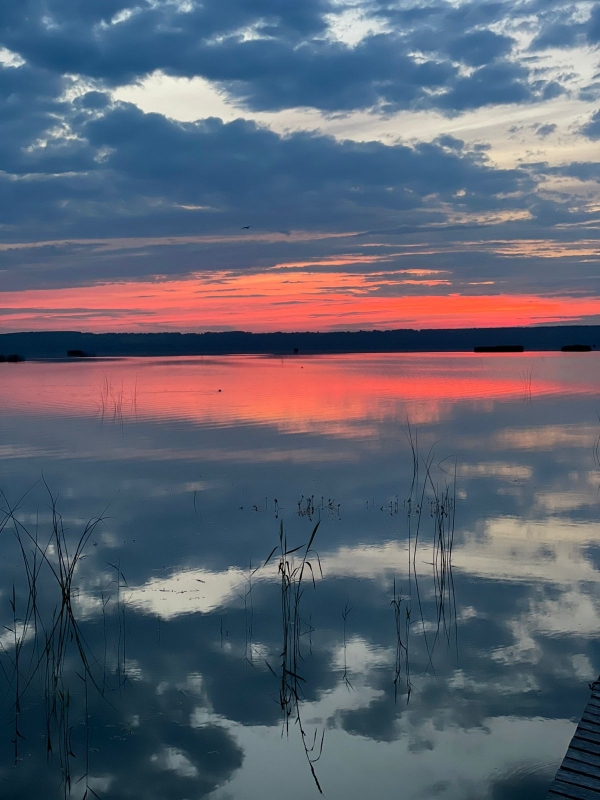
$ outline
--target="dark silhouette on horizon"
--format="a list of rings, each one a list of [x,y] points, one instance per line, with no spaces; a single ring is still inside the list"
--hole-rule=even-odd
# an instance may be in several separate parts
[[[559,351],[572,343],[597,342],[600,338],[600,326],[595,325],[509,328],[415,330],[410,329],[355,331],[253,333],[240,331],[193,333],[166,332],[152,333],[89,333],[74,331],[19,332],[0,334],[0,352],[18,353],[27,358],[65,358],[66,351],[78,351],[100,357],[131,356],[177,356],[238,354],[293,355],[296,351],[304,355],[317,354],[431,352],[473,352],[475,348],[497,348],[516,343],[526,351]]]

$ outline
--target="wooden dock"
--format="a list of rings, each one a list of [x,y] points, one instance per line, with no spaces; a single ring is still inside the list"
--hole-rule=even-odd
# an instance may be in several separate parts
[[[572,800],[600,800],[600,680],[592,684],[592,693],[566,754],[547,795],[548,800],[556,800],[560,798]]]

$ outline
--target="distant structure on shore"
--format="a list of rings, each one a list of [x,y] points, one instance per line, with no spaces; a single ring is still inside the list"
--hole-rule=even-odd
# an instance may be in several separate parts
[[[93,357],[92,354],[88,353],[83,350],[79,349],[68,349],[67,352],[67,356],[71,358],[88,358]]]
[[[560,348],[562,352],[589,352],[593,349],[592,345],[586,344],[572,344],[568,345],[564,345]]]
[[[14,354],[5,355],[0,353],[0,363],[19,363],[25,360],[21,355],[13,353]]]
[[[578,351],[580,347],[595,349],[593,345],[573,345],[564,343],[595,342],[600,341],[600,325],[508,328],[415,330],[408,329],[357,331],[251,333],[242,331],[194,333],[90,333],[71,331],[24,332],[0,334],[0,352],[21,354],[25,359],[38,358],[64,359],[67,352],[69,358],[139,356],[177,356],[251,354],[286,356],[321,354],[439,352],[485,352]]]

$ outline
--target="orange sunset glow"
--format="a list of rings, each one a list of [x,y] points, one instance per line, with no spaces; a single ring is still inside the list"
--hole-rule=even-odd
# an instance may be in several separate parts
[[[409,327],[418,328],[445,328],[511,326],[580,321],[600,315],[600,298],[563,295],[505,294],[466,295],[453,291],[452,283],[443,272],[434,270],[404,270],[366,275],[341,273],[337,274],[290,271],[286,269],[247,275],[216,272],[179,279],[97,284],[93,286],[59,289],[34,289],[12,293],[0,293],[0,305],[4,310],[2,325],[5,330],[75,329],[89,331],[206,330],[241,329],[251,331],[278,331]]]

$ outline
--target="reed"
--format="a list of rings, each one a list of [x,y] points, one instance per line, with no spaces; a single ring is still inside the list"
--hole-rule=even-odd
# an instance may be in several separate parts
[[[523,396],[524,401],[529,405],[533,405],[533,389],[532,385],[533,377],[533,366],[530,366],[529,369],[518,372],[523,385],[524,398]]]
[[[105,518],[104,514],[89,520],[80,533],[73,538],[69,536],[57,507],[58,499],[43,480],[49,501],[51,516],[50,532],[45,539],[40,539],[38,524],[32,533],[19,519],[18,511],[23,499],[12,505],[0,490],[0,531],[11,530],[18,547],[24,574],[23,591],[18,591],[14,582],[10,601],[12,616],[12,653],[1,644],[0,670],[14,694],[13,713],[13,742],[15,765],[20,761],[20,745],[23,739],[21,724],[25,698],[31,690],[35,696],[41,687],[45,719],[45,751],[48,759],[56,754],[60,763],[62,789],[65,798],[70,795],[75,782],[73,772],[75,756],[73,740],[74,724],[72,718],[75,698],[83,697],[84,742],[83,773],[76,782],[84,785],[82,800],[91,795],[99,797],[89,784],[89,688],[93,688],[97,694],[113,707],[106,695],[108,684],[106,670],[107,643],[105,610],[110,597],[102,591],[103,622],[105,638],[104,664],[94,655],[86,639],[77,615],[77,600],[79,590],[75,583],[78,566],[85,556],[86,547],[93,533]],[[117,605],[119,624],[119,642],[124,634],[124,621],[117,587]],[[123,638],[119,660],[125,670],[125,647]]]
[[[412,684],[410,678],[409,645],[410,623],[410,606],[408,602],[409,598],[403,598],[401,592],[397,595],[396,588],[396,582],[394,578],[393,589],[393,597],[390,604],[394,610],[396,637],[395,672],[394,673],[394,700],[397,701],[398,689],[402,672],[402,666],[404,662],[406,687],[407,691],[407,703],[409,702],[412,689]],[[402,613],[403,606],[402,605],[404,599],[404,617]]]
[[[312,777],[319,792],[323,793],[314,767],[322,755],[325,733],[323,729],[320,739],[316,728],[311,739],[303,724],[301,715],[302,685],[305,681],[300,672],[302,660],[301,643],[303,621],[301,614],[301,603],[309,573],[312,586],[316,587],[315,571],[317,566],[322,578],[322,571],[319,555],[312,547],[320,524],[320,520],[314,527],[307,544],[289,548],[283,524],[280,522],[279,545],[274,547],[265,562],[264,567],[278,554],[278,574],[280,582],[281,615],[282,627],[282,647],[278,674],[267,661],[267,666],[279,682],[279,704],[282,712],[284,731],[289,736],[290,722],[298,726],[304,752]],[[310,633],[314,630],[310,624],[307,629]]]
[[[114,385],[110,377],[105,372],[100,383],[99,392],[98,412],[102,423],[109,420],[123,428],[126,415],[130,416],[137,421],[138,415],[138,393],[137,376],[132,387],[127,392],[123,382],[118,386]]]
[[[343,655],[344,661],[343,680],[346,686],[349,691],[353,689],[353,687],[348,677],[347,658],[347,619],[352,610],[348,599],[342,612],[343,626]]]
[[[418,432],[407,423],[406,433],[412,456],[413,471],[409,494],[404,503],[407,515],[409,594],[405,599],[405,625],[401,625],[400,619],[402,599],[397,595],[394,581],[394,595],[391,602],[395,615],[397,645],[394,684],[396,694],[400,672],[399,666],[403,654],[407,678],[407,695],[409,699],[411,690],[407,643],[411,622],[411,606],[413,595],[416,600],[428,661],[427,669],[435,673],[433,661],[434,652],[441,635],[458,651],[458,638],[455,590],[452,565],[455,529],[456,489],[457,463],[455,458],[452,472],[448,472],[442,465],[450,459],[444,459],[435,465],[443,478],[434,477],[435,446],[431,447],[424,457],[419,451]],[[430,564],[435,613],[435,620],[426,619],[421,585],[426,576],[420,573],[419,563]],[[430,533],[427,537],[427,516],[431,521]],[[434,636],[429,637],[428,630],[433,622]],[[404,627],[406,646],[400,635]]]

